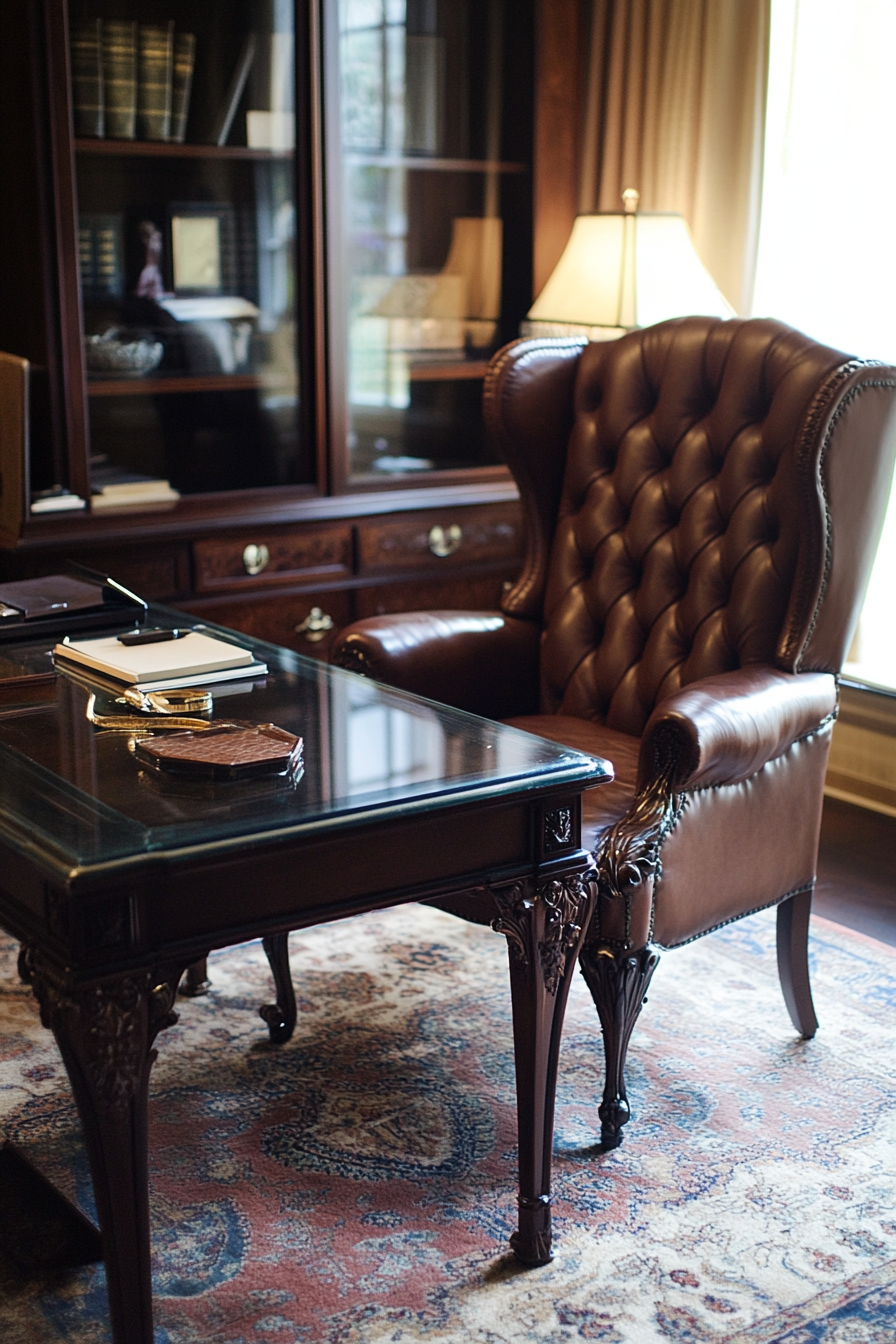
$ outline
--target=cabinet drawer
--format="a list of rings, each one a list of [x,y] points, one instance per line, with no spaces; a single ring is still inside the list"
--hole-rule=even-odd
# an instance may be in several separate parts
[[[340,629],[351,622],[353,615],[350,591],[261,595],[191,601],[182,608],[198,618],[223,624],[235,630],[294,650],[305,655],[326,660],[333,639]],[[328,617],[332,622],[330,629],[325,629]],[[296,627],[304,624],[307,629],[299,631]],[[316,608],[320,614],[316,618],[313,613]]]
[[[474,565],[517,561],[522,557],[522,537],[519,505],[511,504],[464,509],[425,512],[386,519],[370,519],[358,523],[359,575],[371,575],[389,570],[416,569],[437,570],[464,568]]]
[[[352,564],[351,527],[347,523],[336,526],[304,526],[298,531],[247,533],[234,536],[203,539],[194,543],[195,588],[197,592],[221,591],[336,578],[350,576]]]

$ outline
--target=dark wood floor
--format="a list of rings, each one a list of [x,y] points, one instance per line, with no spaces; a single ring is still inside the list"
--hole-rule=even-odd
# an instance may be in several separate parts
[[[825,799],[813,910],[817,914],[896,946],[896,819],[833,799]]]

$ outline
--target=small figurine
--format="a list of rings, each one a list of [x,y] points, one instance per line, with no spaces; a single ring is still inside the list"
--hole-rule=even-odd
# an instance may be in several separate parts
[[[140,223],[138,230],[139,236],[145,248],[146,256],[145,264],[140,273],[135,291],[136,296],[158,301],[171,295],[164,289],[160,266],[162,247],[162,233],[153,222],[148,220]]]

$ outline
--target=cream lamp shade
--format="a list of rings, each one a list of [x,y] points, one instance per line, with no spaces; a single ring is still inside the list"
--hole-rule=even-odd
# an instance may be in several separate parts
[[[612,338],[631,328],[644,327],[669,318],[696,314],[729,318],[735,313],[698,257],[685,219],[673,213],[638,213],[628,210],[624,213],[585,215],[576,218],[568,243],[548,281],[527,315],[526,334],[563,334],[571,330],[588,334],[594,339]]]

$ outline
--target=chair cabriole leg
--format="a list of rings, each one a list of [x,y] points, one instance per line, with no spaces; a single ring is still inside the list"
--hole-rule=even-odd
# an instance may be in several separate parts
[[[818,1023],[813,1004],[808,964],[808,937],[812,892],[811,888],[784,900],[777,908],[777,963],[782,991],[791,1021],[803,1038],[811,1039],[817,1031]]]
[[[622,1127],[629,1119],[631,1114],[625,1088],[624,1071],[630,1037],[644,1002],[647,989],[659,959],[659,953],[651,945],[637,951],[623,951],[598,942],[585,945],[580,955],[580,966],[598,1012],[602,1028],[606,1066],[604,1095],[599,1109],[601,1124],[601,1149],[608,1152],[622,1143]]]
[[[207,959],[203,957],[188,967],[182,979],[178,992],[181,996],[190,997],[197,997],[206,995],[210,987],[207,966]]]

